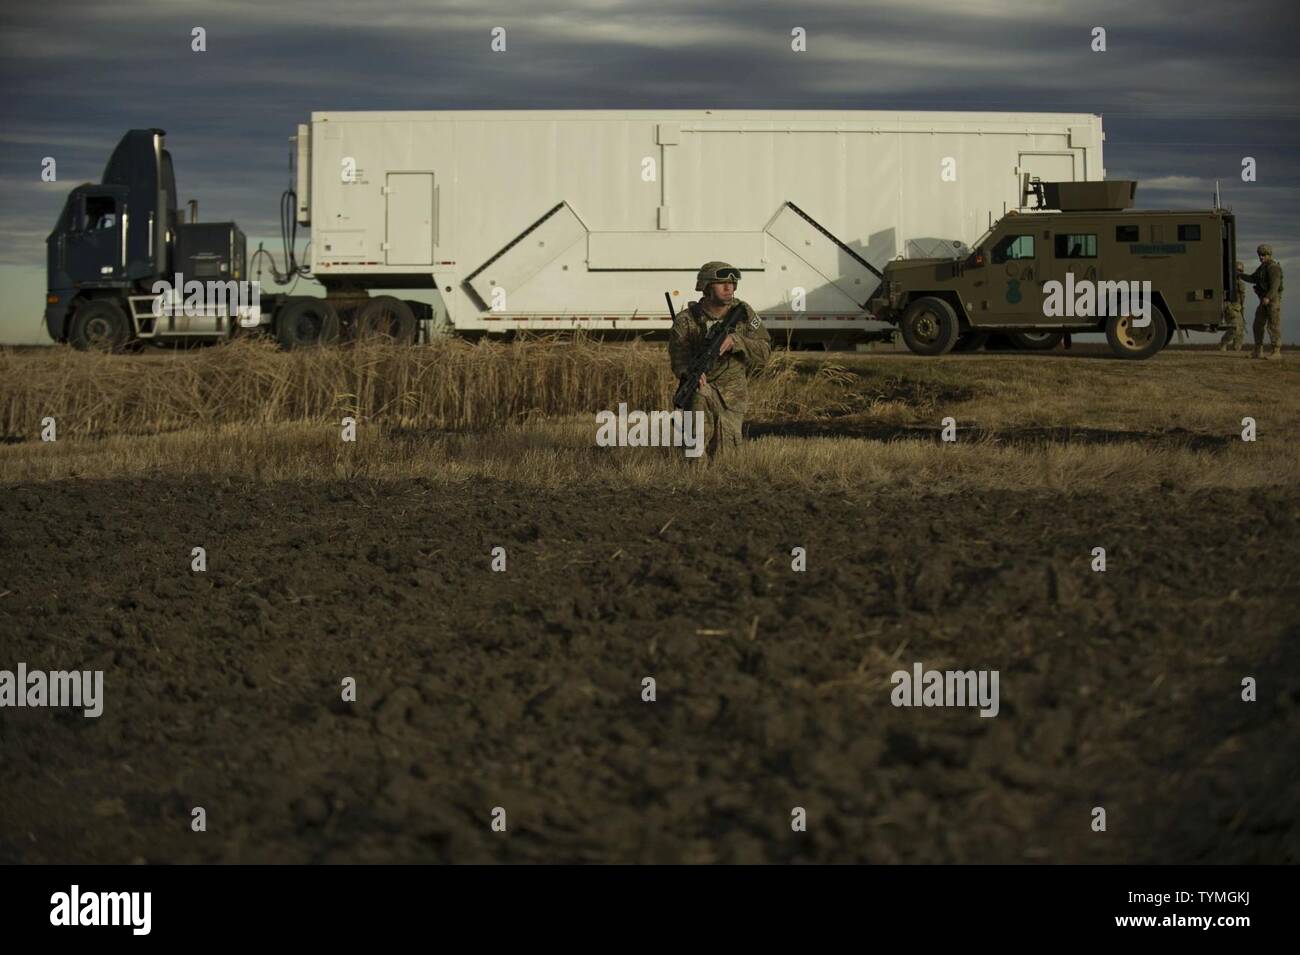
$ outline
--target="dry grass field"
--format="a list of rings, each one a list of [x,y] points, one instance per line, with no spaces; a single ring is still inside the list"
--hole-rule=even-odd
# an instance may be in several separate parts
[[[240,343],[226,347],[134,357],[85,354],[63,349],[0,355],[0,427],[10,446],[0,448],[0,481],[169,474],[286,479],[308,476],[375,479],[413,477],[455,482],[498,477],[545,488],[598,479],[635,487],[720,486],[742,474],[780,486],[851,488],[871,484],[915,486],[941,492],[991,488],[1079,488],[1120,481],[1129,486],[1252,487],[1293,484],[1300,460],[1300,363],[1251,361],[1243,353],[1171,352],[1152,362],[1130,363],[1084,354],[955,356],[934,361],[902,355],[779,353],[754,385],[744,454],[716,468],[684,470],[680,451],[597,448],[594,413],[601,410],[667,408],[672,386],[661,346],[537,341],[504,345],[449,342],[430,348],[349,348],[285,354],[266,344]],[[59,441],[37,441],[45,417],[54,417]],[[943,418],[955,418],[958,441],[938,441]],[[358,441],[341,441],[341,422],[356,419]],[[1256,419],[1257,441],[1240,440],[1246,416]]]
[[[5,710],[0,726],[0,861],[1296,862],[1300,857],[1300,361],[1171,349],[1149,362],[1126,363],[1088,352],[954,355],[779,353],[754,386],[742,452],[708,467],[688,465],[679,450],[596,447],[595,411],[666,407],[671,386],[662,345],[532,341],[282,353],[251,344],[124,357],[56,350],[0,352],[0,665],[104,670],[104,716],[38,709]],[[913,665],[1001,672],[1000,713],[891,706],[891,673]],[[508,833],[490,830],[492,807],[508,810]],[[190,831],[192,807],[206,808],[208,832]],[[791,831],[791,807],[807,809],[807,832]],[[342,678],[357,680],[357,701],[341,702]],[[341,441],[342,418],[357,419],[356,442]],[[1258,681],[1257,701],[1241,701],[1243,677]],[[939,440],[944,417],[956,419],[957,441]],[[207,570],[191,570],[192,547],[206,548]],[[44,418],[54,417],[58,440],[40,441]],[[642,701],[644,678],[657,680],[657,701]],[[1096,806],[1107,809],[1107,831],[1091,828]],[[807,570],[792,569],[793,548],[805,548]],[[1256,441],[1242,441],[1244,417],[1255,419]]]

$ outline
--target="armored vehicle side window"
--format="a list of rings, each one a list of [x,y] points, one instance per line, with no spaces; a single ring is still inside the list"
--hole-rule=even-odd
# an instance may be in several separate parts
[[[1097,254],[1097,238],[1095,234],[1056,234],[1055,239],[1055,255],[1057,259],[1095,258]]]
[[[1201,228],[1199,224],[1182,224],[1178,226],[1178,241],[1199,241],[1201,238]]]
[[[992,263],[999,263],[1012,260],[1033,259],[1035,256],[1033,235],[1008,235],[999,240],[992,250]]]
[[[1135,225],[1120,225],[1116,227],[1116,242],[1133,243],[1140,242],[1139,231],[1139,227]]]

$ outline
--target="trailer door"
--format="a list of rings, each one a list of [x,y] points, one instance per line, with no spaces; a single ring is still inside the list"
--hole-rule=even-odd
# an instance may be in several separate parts
[[[389,173],[387,177],[387,222],[385,247],[387,265],[431,265],[433,261],[433,227],[434,177],[432,173]]]
[[[1075,158],[1072,152],[1043,152],[1020,152],[1018,165],[1015,171],[1018,179],[1027,173],[1032,177],[1045,182],[1071,182],[1077,180]]]

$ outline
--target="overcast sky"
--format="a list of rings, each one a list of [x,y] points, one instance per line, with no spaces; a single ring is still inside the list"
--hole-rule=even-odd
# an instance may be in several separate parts
[[[1035,110],[1102,113],[1107,177],[1140,179],[1140,207],[1208,207],[1216,178],[1239,219],[1239,250],[1250,265],[1256,243],[1269,240],[1283,264],[1300,269],[1300,73],[1295,64],[1297,7],[1287,2],[1086,1],[902,0],[880,3],[643,2],[639,0],[531,0],[513,3],[441,2],[106,0],[9,1],[0,13],[0,341],[39,340],[45,240],[71,186],[98,179],[110,152],[126,128],[160,126],[175,160],[180,198],[199,198],[201,219],[235,219],[255,241],[278,236],[278,199],[288,180],[288,138],[313,110],[511,108],[783,108]],[[1300,336],[1300,285],[1283,306],[1288,342]],[[57,158],[59,182],[40,182],[41,159]],[[806,28],[808,52],[791,53],[790,30]],[[490,51],[491,29],[507,29],[507,53]],[[1240,181],[1244,156],[1257,160],[1258,182]],[[191,52],[191,30],[206,29],[207,53]],[[1106,28],[1106,53],[1090,50],[1094,27]]]

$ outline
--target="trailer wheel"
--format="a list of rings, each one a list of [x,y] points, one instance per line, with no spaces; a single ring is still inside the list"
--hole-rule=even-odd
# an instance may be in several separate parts
[[[1060,343],[1064,336],[1064,332],[1044,331],[1019,331],[1007,333],[1007,336],[1015,347],[1023,350],[1046,351],[1055,349]]]
[[[1169,336],[1168,324],[1162,311],[1157,308],[1151,310],[1149,323],[1143,328],[1134,328],[1131,316],[1111,316],[1106,323],[1106,337],[1112,352],[1119,358],[1134,360],[1146,359],[1157,353],[1164,347]]]
[[[339,316],[334,306],[324,299],[302,298],[287,304],[280,313],[276,325],[276,338],[284,349],[293,349],[337,342],[339,332]]]
[[[86,302],[78,307],[73,316],[70,340],[74,347],[80,350],[95,350],[113,352],[123,351],[132,338],[130,323],[121,307],[111,300],[102,299]]]
[[[355,324],[357,339],[388,340],[401,344],[408,344],[414,341],[416,329],[416,320],[413,310],[403,301],[392,296],[380,296],[368,301],[357,310]]]
[[[960,332],[958,320],[954,308],[943,300],[933,297],[924,297],[911,304],[904,314],[900,324],[903,337],[908,348],[917,355],[938,356],[950,350],[956,342]]]
[[[969,330],[960,334],[957,341],[952,350],[956,352],[974,352],[983,348],[987,342],[990,335],[989,331]]]

